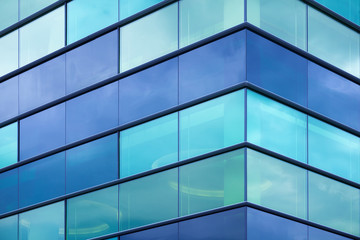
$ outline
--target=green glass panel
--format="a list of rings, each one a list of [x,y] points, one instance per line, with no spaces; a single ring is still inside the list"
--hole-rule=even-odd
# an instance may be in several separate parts
[[[180,0],[180,48],[210,36],[244,22],[244,0]]]
[[[18,215],[14,215],[6,218],[0,219],[0,239],[5,240],[17,240],[18,238]]]
[[[20,0],[20,20],[25,18],[35,13],[57,1],[59,0]],[[13,1],[15,0],[11,0]]]
[[[306,115],[296,110],[249,90],[247,92],[247,137],[248,141],[259,146],[302,162],[306,162]]]
[[[145,225],[170,219],[178,217],[178,169],[172,169],[166,171],[120,184],[119,189],[120,231]]]
[[[180,197],[180,215],[183,216],[207,210],[237,203],[244,201],[244,149],[234,151],[220,155],[180,167],[179,174],[180,183],[179,187]]]
[[[307,175],[306,170],[288,163],[282,161],[247,148],[247,195],[248,201],[268,208],[301,218],[306,219],[307,205],[307,180],[306,182]]]
[[[18,68],[18,31],[16,30],[0,38],[0,76],[4,75]]]
[[[292,44],[302,49],[306,50],[306,5],[303,1],[299,0],[251,0],[247,2],[247,20],[252,24],[274,35],[279,38]]]
[[[18,144],[18,123],[16,122],[11,124],[4,127],[0,128],[0,168],[2,168],[8,166],[17,162],[18,158],[17,154]]]
[[[1,3],[0,12],[0,31],[10,26],[18,21],[18,0],[1,0],[0,5]]]
[[[114,186],[86,194],[67,200],[67,235],[66,240],[83,240],[100,236],[118,231],[118,186]]]
[[[180,160],[189,158],[226,147],[243,142],[244,140],[244,91],[240,90],[226,95],[180,111]]]
[[[359,208],[360,204],[360,190],[350,186],[325,177],[315,173],[309,172],[309,220],[316,223],[348,233],[358,236],[360,235],[360,212]]]

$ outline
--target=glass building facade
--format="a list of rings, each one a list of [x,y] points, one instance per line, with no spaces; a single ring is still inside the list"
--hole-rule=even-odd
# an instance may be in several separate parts
[[[360,239],[360,24],[358,0],[330,1],[314,0],[24,0],[1,0],[0,5],[0,240],[198,240],[206,239],[219,240],[339,240]]]

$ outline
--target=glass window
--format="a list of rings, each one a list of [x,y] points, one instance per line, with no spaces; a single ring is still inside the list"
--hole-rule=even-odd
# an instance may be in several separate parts
[[[247,149],[247,200],[250,202],[288,214],[301,218],[306,219],[307,205],[307,191],[306,193],[307,183],[306,179],[307,175],[306,170],[296,166],[268,156],[250,149]]]
[[[20,0],[20,19],[23,19],[33,14],[57,1],[58,0],[30,0],[32,1],[24,0]]]
[[[18,238],[18,215],[14,215],[9,217],[0,219],[0,238],[3,240],[17,240]]]
[[[65,56],[63,55],[44,63],[21,74],[19,78],[19,107],[20,113],[23,113],[39,106],[57,99],[65,95]]]
[[[152,6],[158,3],[162,2],[162,0],[120,0],[119,11],[120,9],[120,20],[122,20],[134,14]]]
[[[0,53],[1,51],[0,58],[0,76],[4,75],[18,68],[18,31],[16,30],[2,37],[0,37]],[[15,0],[11,0],[9,1],[13,1]]]
[[[154,66],[150,68],[130,76],[119,81],[119,111],[120,125],[161,111],[173,107],[177,105],[178,101],[178,63],[177,58],[175,58]]]
[[[120,71],[123,72],[137,66],[178,49],[178,5],[175,3],[150,14],[134,22],[128,24],[120,28]]]
[[[360,76],[360,58],[359,53],[360,39],[360,35],[356,32],[337,21],[314,9],[309,6],[308,14],[309,18],[308,22],[308,51],[312,54],[358,77]]]
[[[326,239],[337,240],[352,240],[349,238],[345,237],[329,232],[316,228],[312,227],[308,227],[309,235],[309,240],[322,240]]]
[[[118,186],[114,186],[112,187],[93,192],[73,198],[67,200],[67,222],[66,226],[67,240],[83,240],[109,234],[118,231]]]
[[[67,44],[70,44],[89,35],[110,25],[118,21],[118,0],[73,0],[67,4]]]
[[[0,31],[10,26],[18,21],[18,1],[10,0],[3,0],[1,1],[0,16]]]
[[[120,132],[120,176],[121,178],[138,173],[156,168],[178,161],[178,114],[174,113],[137,126]]]
[[[4,172],[0,174],[0,214],[14,210],[18,209],[18,168]]]
[[[306,107],[307,105],[306,97],[307,85],[307,60],[304,58],[284,48],[249,31],[247,31],[247,80],[252,83],[258,86]],[[273,2],[271,0],[270,6]]]
[[[252,0],[247,2],[247,20],[252,24],[274,35],[279,38],[288,42],[302,49],[306,50],[306,4],[300,0],[274,0],[270,1],[266,0]]]
[[[59,49],[65,45],[65,19],[64,21],[65,7],[63,6],[35,20],[20,28],[20,42],[19,46],[20,50],[20,58],[19,65],[23,66],[27,64]]]
[[[304,114],[296,110],[249,90],[247,92],[247,137],[248,141],[259,146],[302,162],[306,162],[306,130],[307,116]]]
[[[316,1],[335,12],[353,22],[359,25],[360,25],[360,2],[357,0],[350,0],[336,1],[320,0],[316,0]]]
[[[118,178],[118,134],[114,134],[85,144],[84,144],[66,151],[66,192],[69,193],[107,182]]]
[[[242,31],[211,43],[182,55],[179,58],[179,91],[180,103],[184,103],[192,100],[212,93],[225,88],[232,86],[245,81],[245,31]],[[189,1],[193,3],[200,2],[202,1]],[[209,0],[210,3],[217,1]]]
[[[54,204],[49,205],[29,211],[21,213],[19,216],[19,240],[50,240],[48,239],[64,240],[64,215],[65,217],[64,208],[64,202],[59,202]]]
[[[60,104],[48,109],[30,116],[24,119],[20,120],[20,160],[24,160],[29,158],[56,148],[65,145],[65,104]]]
[[[120,231],[145,225],[178,217],[178,169],[172,169],[166,171],[120,184],[119,189]]]
[[[180,167],[179,177],[180,181],[179,193],[180,195],[180,216],[187,215],[215,208],[238,203],[244,201],[244,150],[240,149],[232,152],[220,155]]]
[[[17,76],[1,83],[0,84],[0,122],[7,120],[18,115],[18,76]],[[1,59],[1,54],[0,57]]]
[[[166,240],[164,239],[173,240],[178,240],[178,224],[176,223],[172,224],[154,228],[134,233],[121,236],[120,235],[120,240]]]
[[[189,158],[226,147],[243,142],[244,140],[244,91],[240,90],[229,94],[180,111],[180,160]]]
[[[118,73],[118,31],[113,31],[71,51],[66,53],[66,92],[69,93],[76,91],[106,79]]]
[[[359,189],[344,184],[311,172],[309,172],[309,220],[322,225],[351,234],[358,236],[360,233],[360,212],[359,208],[360,204],[360,194]]]
[[[76,141],[115,127],[118,125],[118,81],[85,94],[66,102],[66,142],[68,143]]]
[[[195,1],[191,0],[180,0],[180,47],[183,47],[232,27],[242,23],[244,18],[244,0],[199,0]]]
[[[43,159],[24,165],[19,168],[19,206],[20,208],[57,197],[65,194],[65,154],[66,153],[62,152]]]
[[[16,122],[11,124],[4,127],[0,128],[0,168],[2,168],[8,166],[17,162],[18,160],[18,123]]]

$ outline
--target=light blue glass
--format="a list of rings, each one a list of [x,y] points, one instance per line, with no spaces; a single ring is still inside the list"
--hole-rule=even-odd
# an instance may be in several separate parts
[[[118,0],[73,0],[67,4],[67,44],[70,44],[89,35],[110,25],[118,21]]]
[[[7,120],[18,115],[18,76],[16,76],[12,78],[1,83],[0,84],[0,122]]]
[[[120,20],[122,20],[134,14],[152,6],[158,3],[164,1],[162,0],[118,0],[120,1],[119,4]]]
[[[120,72],[123,72],[137,66],[178,49],[178,4],[176,3],[170,5],[124,26],[120,28]]]
[[[18,1],[16,0],[2,0],[0,3],[1,4],[0,11],[0,31],[10,26],[18,21]]]
[[[174,113],[140,125],[134,127],[120,132],[120,176],[121,178],[138,173],[156,168],[178,161],[178,114]]]
[[[333,11],[353,22],[359,25],[360,25],[360,1],[356,0],[344,0],[340,1],[332,0],[314,0],[321,4]]]
[[[18,68],[18,30],[16,30],[0,38],[0,76],[4,75]]]
[[[9,217],[0,219],[0,239],[5,240],[17,240],[18,238],[18,215],[14,215]]]
[[[0,168],[2,168],[15,163],[18,161],[17,151],[18,147],[18,123],[16,122],[11,124],[4,127],[0,128]]]
[[[0,214],[15,210],[18,208],[18,169],[16,168],[11,170],[4,172],[0,174]]]
[[[189,158],[226,147],[243,142],[244,140],[244,90],[240,90],[191,107],[184,110],[180,111],[180,160]]]
[[[306,130],[307,116],[300,112],[287,106],[270,99],[248,89],[247,94],[247,140],[250,142],[259,146],[286,156],[302,162],[306,162]]]
[[[21,20],[35,13],[51,4],[59,0],[30,0],[32,1],[26,0],[20,0],[20,20]]]
[[[51,239],[56,240],[64,240],[64,225],[65,221],[64,220],[65,213],[64,202],[60,202],[49,205],[29,211],[25,212],[19,214],[19,240],[47,240]]]

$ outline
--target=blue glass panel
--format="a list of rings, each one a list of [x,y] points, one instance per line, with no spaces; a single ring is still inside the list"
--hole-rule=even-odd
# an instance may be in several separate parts
[[[0,213],[3,213],[8,212],[14,210],[18,208],[18,169],[14,169],[1,173],[0,176]]]
[[[157,119],[120,132],[120,176],[121,178],[141,172],[156,168],[178,161],[178,114],[174,113]]]
[[[122,236],[120,236],[120,240],[166,240],[164,239],[173,240],[177,240],[178,238],[178,225],[177,223],[175,224],[166,225],[164,226],[150,229]]]
[[[18,68],[18,30],[16,30],[2,37],[0,37],[0,53],[1,51],[0,58],[0,76],[4,75]],[[15,0],[10,0],[13,1]]]
[[[21,74],[19,78],[19,109],[20,113],[28,111],[39,106],[57,99],[65,95],[65,56],[63,55],[44,63]]]
[[[108,78],[118,73],[118,31],[113,31],[71,51],[66,53],[66,92],[69,93],[76,91]]]
[[[62,152],[46,158],[27,164],[19,168],[19,207],[21,208],[30,205],[57,197],[65,194],[65,154],[66,153]]]
[[[117,179],[118,175],[118,134],[114,134],[109,136],[93,141],[66,151],[66,192],[69,193],[93,186],[113,180]]]
[[[316,1],[335,12],[353,22],[359,25],[360,25],[360,2],[357,0],[341,0],[343,1],[316,0]]]
[[[33,115],[24,119],[20,120],[20,160],[23,160],[32,157],[50,150],[65,145],[65,104],[60,104],[53,107]]]
[[[178,101],[178,63],[177,58],[175,58],[130,76],[119,81],[119,112],[120,124],[122,124],[141,118],[177,105]]]
[[[180,56],[179,59],[179,92],[180,104],[206,95],[231,86],[241,82],[245,81],[245,31],[242,31],[194,50]]]
[[[25,0],[21,0],[19,1],[20,5],[20,20],[21,20],[31,15],[53,3],[57,1],[58,0],[33,0],[29,1]]]
[[[1,1],[0,16],[0,31],[4,29],[17,22],[18,20],[18,5],[19,1],[9,0],[3,0]]]
[[[249,31],[247,31],[247,80],[252,83],[265,89],[299,104],[306,106],[307,76],[307,60],[304,58],[284,48]]]
[[[120,20],[122,20],[130,16],[147,8],[160,2],[162,2],[162,0],[120,0],[119,9],[120,7]]]
[[[0,83],[0,122],[11,118],[17,116],[18,112],[18,77],[16,76],[4,82]]]
[[[18,123],[16,122],[11,124],[4,127],[0,128],[0,168],[2,168],[15,163],[18,161]]]
[[[331,240],[352,240],[349,238],[345,237],[329,232],[317,228],[311,227],[308,228],[309,234],[309,240],[322,240],[326,239]]]
[[[67,102],[66,103],[66,142],[68,143],[76,141],[115,127],[118,125],[118,82],[115,82],[80,96]]]
[[[0,219],[0,238],[3,240],[17,240],[18,238],[18,215],[14,215],[6,218]]]

